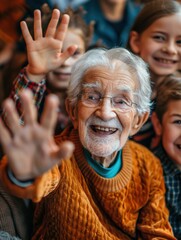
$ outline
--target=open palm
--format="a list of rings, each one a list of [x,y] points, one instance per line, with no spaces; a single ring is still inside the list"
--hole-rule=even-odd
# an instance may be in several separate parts
[[[52,16],[46,31],[45,36],[43,36],[41,17],[41,13],[38,9],[34,11],[34,40],[32,37],[28,29],[26,22],[22,21],[21,26],[23,36],[26,43],[28,59],[28,69],[29,73],[36,75],[42,75],[47,73],[57,68],[69,57],[75,52],[76,46],[73,45],[67,49],[62,53],[62,47],[65,35],[67,31],[69,20],[69,15],[63,14],[61,22],[58,27],[58,23],[60,16],[60,12],[58,9],[54,9],[52,15]]]
[[[50,94],[47,98],[41,120],[41,124],[37,122],[37,112],[32,100],[31,92],[28,90],[24,90],[21,95],[22,105],[23,105],[25,126],[21,126],[19,123],[19,117],[14,105],[13,101],[11,99],[7,99],[4,104],[4,108],[6,112],[6,119],[7,127],[3,123],[1,119],[0,124],[0,138],[4,151],[7,156],[9,165],[15,176],[20,180],[25,180],[35,178],[39,176],[50,169],[56,164],[60,164],[61,160],[71,156],[73,149],[73,144],[67,141],[58,146],[56,144],[53,137],[55,122],[56,124],[57,114],[58,100],[56,96]]]

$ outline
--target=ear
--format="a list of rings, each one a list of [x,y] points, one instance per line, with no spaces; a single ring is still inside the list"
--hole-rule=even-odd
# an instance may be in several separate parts
[[[149,112],[147,112],[141,115],[139,115],[137,114],[134,119],[132,127],[130,134],[130,136],[132,136],[136,134],[147,120],[149,116]]]
[[[162,134],[162,126],[159,119],[158,118],[157,114],[155,113],[157,112],[153,112],[151,116],[151,119],[155,132],[157,136],[161,136]]]
[[[67,111],[72,122],[75,129],[77,129],[78,125],[77,114],[77,108],[74,106],[73,108],[72,103],[71,105],[69,99],[66,99],[65,101],[66,111]]]
[[[140,52],[140,37],[139,33],[138,33],[135,31],[131,31],[130,33],[129,44],[132,51],[133,52],[136,54],[139,54]]]

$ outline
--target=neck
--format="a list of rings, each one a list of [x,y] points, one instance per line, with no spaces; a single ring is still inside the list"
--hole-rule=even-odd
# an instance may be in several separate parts
[[[153,84],[152,85],[152,98],[153,100],[156,96],[156,93],[157,85],[164,80],[165,76],[159,76],[152,73],[151,74],[151,79]]]
[[[108,2],[110,1],[100,0],[100,4],[102,11],[103,11],[106,18],[111,21],[118,21],[122,19],[124,12],[124,10],[126,2],[125,0],[121,1],[123,2],[113,3]]]
[[[108,168],[114,161],[116,157],[117,153],[118,152],[114,152],[114,153],[107,157],[100,157],[93,155],[92,156],[93,159],[99,163],[104,167]]]

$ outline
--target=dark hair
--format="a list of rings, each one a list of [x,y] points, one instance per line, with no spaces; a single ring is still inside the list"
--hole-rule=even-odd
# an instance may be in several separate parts
[[[178,2],[174,0],[151,0],[151,1],[145,4],[141,11],[138,15],[131,29],[131,31],[135,31],[139,34],[143,33],[150,25],[158,19],[166,16],[178,13],[181,13],[181,4]],[[128,48],[131,49],[129,42],[128,40]]]
[[[177,73],[170,75],[169,75],[165,78],[164,78],[162,82],[160,82],[157,86],[157,91],[156,102],[155,111],[161,123],[164,114],[167,110],[168,105],[170,101],[175,100],[181,100],[181,75],[180,73],[176,74]]]
[[[91,24],[86,24],[86,23],[83,18],[84,12],[82,8],[81,7],[75,10],[69,7],[63,12],[61,12],[60,20],[60,22],[63,15],[64,14],[68,14],[70,17],[69,26],[68,28],[76,29],[80,29],[80,34],[85,44],[85,49],[87,50],[88,46],[89,47],[91,40],[93,34],[94,22],[89,23]],[[45,34],[47,27],[51,18],[52,13],[52,9],[47,5],[49,4],[43,4],[41,8],[42,18],[42,29],[44,34]],[[33,18],[27,18],[26,21],[27,24],[30,32],[33,37]]]

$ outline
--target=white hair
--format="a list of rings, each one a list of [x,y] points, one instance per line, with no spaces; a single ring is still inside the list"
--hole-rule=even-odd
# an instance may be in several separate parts
[[[147,64],[139,57],[135,55],[127,50],[123,48],[115,48],[108,50],[104,49],[100,49],[96,48],[87,52],[75,63],[73,67],[68,89],[68,99],[72,105],[76,106],[78,100],[77,96],[81,93],[83,84],[83,78],[87,70],[91,69],[91,68],[99,66],[103,66],[107,69],[114,69],[115,65],[115,60],[117,60],[124,63],[128,66],[128,70],[132,73],[137,82],[136,86],[137,86],[136,92],[134,100],[137,104],[136,108],[139,114],[142,114],[150,111],[150,107],[151,103],[150,104],[151,92],[151,84],[150,77]]]

